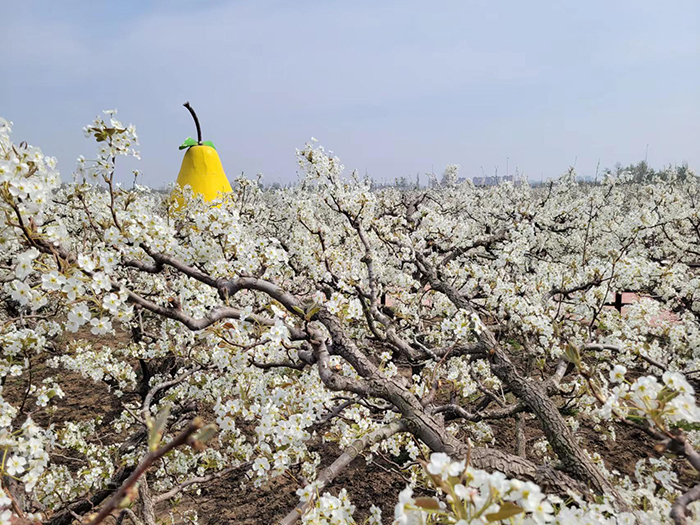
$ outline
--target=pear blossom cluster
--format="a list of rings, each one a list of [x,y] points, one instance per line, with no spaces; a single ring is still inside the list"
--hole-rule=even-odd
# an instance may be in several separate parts
[[[581,500],[568,504],[562,498],[545,494],[538,485],[532,482],[509,479],[500,472],[489,473],[466,465],[464,460],[455,461],[443,453],[432,453],[429,462],[424,465],[428,487],[437,492],[436,496],[419,496],[413,487],[408,486],[399,494],[393,523],[397,525],[450,523],[460,525],[495,523],[511,523],[539,525],[550,523],[570,524],[574,525],[591,523],[610,524],[634,524],[639,517],[645,523],[654,523],[650,516],[628,512],[616,513],[613,507],[607,504],[589,504]]]
[[[131,125],[124,126],[116,117],[117,109],[102,111],[107,118],[98,115],[91,124],[83,128],[85,137],[93,138],[100,144],[95,161],[86,160],[82,155],[78,158],[77,167],[74,173],[74,177],[85,181],[96,182],[102,179],[106,182],[111,179],[111,175],[114,171],[117,156],[132,156],[140,158],[135,148],[139,143],[135,127]]]
[[[352,524],[356,523],[353,517],[355,508],[348,498],[347,491],[343,488],[336,497],[326,492],[320,496],[311,511],[304,514],[302,519],[302,523],[318,525]],[[309,494],[307,490],[301,489],[298,491],[301,501],[305,502],[315,495]]]
[[[630,415],[641,416],[649,419],[651,423],[663,429],[669,424],[684,421],[690,423],[700,423],[700,408],[696,403],[695,390],[681,373],[668,371],[664,372],[660,381],[654,376],[642,376],[631,382],[624,380],[627,370],[623,365],[617,364],[610,372],[610,380],[617,385],[612,388],[610,396],[600,410],[604,418],[610,418],[614,412],[626,417]]]
[[[370,515],[363,521],[357,522],[354,517],[356,508],[351,502],[345,489],[341,489],[336,496],[328,492],[319,495],[317,483],[311,483],[296,491],[301,504],[311,505],[301,516],[301,523],[316,525],[355,525],[359,522],[363,525],[382,525],[382,513],[380,508],[374,505],[370,506]]]
[[[441,327],[444,333],[448,333],[458,340],[468,340],[470,335],[474,332],[479,333],[481,330],[481,321],[476,313],[470,313],[463,310],[459,310],[454,314],[444,320]]]

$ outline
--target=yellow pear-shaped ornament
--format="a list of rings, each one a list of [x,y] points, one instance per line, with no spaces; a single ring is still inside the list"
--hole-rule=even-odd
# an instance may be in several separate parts
[[[201,128],[196,113],[187,101],[184,106],[188,109],[194,119],[197,130],[197,141],[189,137],[178,149],[187,149],[185,154],[177,180],[177,184],[182,188],[189,185],[194,193],[202,195],[205,201],[209,202],[217,198],[223,193],[230,193],[232,189],[224,171],[216,149],[211,141],[202,142]],[[183,205],[183,198],[178,195],[175,199],[179,207]]]

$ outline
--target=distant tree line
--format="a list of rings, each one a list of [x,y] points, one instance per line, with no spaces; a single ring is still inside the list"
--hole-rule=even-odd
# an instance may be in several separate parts
[[[630,178],[629,182],[634,183],[643,183],[662,180],[667,181],[671,179],[682,182],[687,180],[691,176],[692,172],[689,168],[687,163],[684,163],[680,166],[669,166],[659,170],[655,170],[648,165],[647,161],[643,160],[631,165],[624,167],[618,162],[613,169],[606,169],[604,173],[617,177],[628,175]]]

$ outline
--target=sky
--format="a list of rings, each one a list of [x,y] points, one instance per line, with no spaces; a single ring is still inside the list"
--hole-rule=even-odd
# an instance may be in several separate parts
[[[181,105],[188,100],[199,114],[205,139],[214,141],[228,176],[263,174],[263,183],[298,181],[295,151],[312,137],[339,156],[346,167],[386,181],[433,172],[440,174],[448,164],[460,164],[462,176],[523,174],[533,180],[557,176],[573,165],[581,175],[593,175],[597,169],[647,159],[652,167],[686,163],[697,170],[700,163],[700,4],[697,0],[477,1],[272,1],[122,0],[115,2],[64,0],[0,0],[0,48],[4,51],[0,85],[0,115],[14,122],[13,140],[25,140],[58,159],[63,179],[68,181],[79,154],[91,159],[96,147],[81,131],[102,109],[118,108],[120,121],[137,125],[142,160],[118,164],[118,180],[131,181],[131,168],[143,171],[142,183],[158,188],[176,180],[183,154],[178,147],[187,136],[196,136],[191,117]]]

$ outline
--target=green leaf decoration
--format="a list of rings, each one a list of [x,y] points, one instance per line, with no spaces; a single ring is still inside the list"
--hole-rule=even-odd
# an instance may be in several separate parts
[[[192,146],[197,145],[197,141],[194,139],[190,137],[188,137],[179,148],[181,150],[188,148]]]
[[[186,149],[190,147],[198,145],[198,142],[194,139],[190,137],[188,137],[179,147],[180,150]],[[211,147],[216,150],[216,149],[212,141],[206,141],[202,142],[202,146],[203,145]]]

